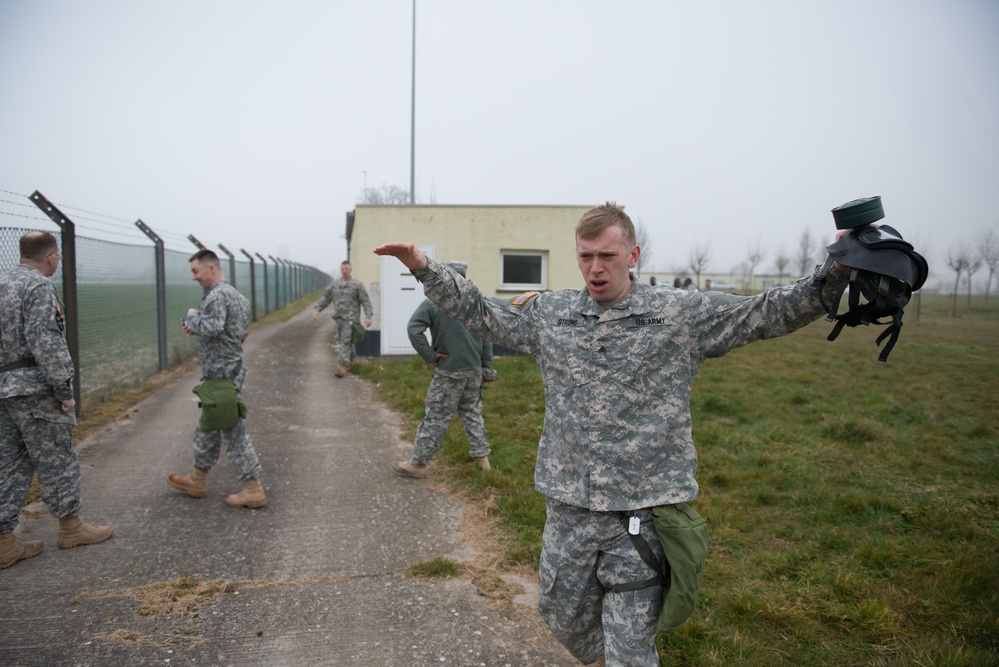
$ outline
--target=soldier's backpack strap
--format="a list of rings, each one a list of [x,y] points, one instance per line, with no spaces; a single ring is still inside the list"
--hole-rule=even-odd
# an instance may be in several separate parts
[[[611,585],[605,589],[609,592],[621,592],[637,590],[659,584],[665,588],[669,586],[669,580],[664,569],[661,568],[656,559],[653,551],[648,542],[639,534],[633,534],[628,530],[631,517],[627,513],[623,512],[619,515],[632,542],[643,561],[658,575],[642,581]]]

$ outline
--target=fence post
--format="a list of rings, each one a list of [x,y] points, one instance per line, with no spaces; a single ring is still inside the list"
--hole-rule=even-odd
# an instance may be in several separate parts
[[[257,321],[256,287],[255,272],[255,265],[253,256],[244,249],[240,248],[241,252],[249,259],[250,265],[250,274],[251,312],[252,321]]]
[[[263,262],[264,275],[265,315],[270,312],[269,301],[268,274],[267,261],[260,253],[256,253],[256,256]]]
[[[268,256],[274,264],[275,268],[276,288],[275,287],[276,301],[275,308],[278,309],[281,307],[281,267],[279,261],[269,254]]]
[[[77,262],[75,224],[36,190],[30,198],[61,230],[62,273],[63,283],[63,305],[65,309],[66,337],[67,347],[73,361],[74,369],[73,387],[76,403],[76,415],[80,414],[82,407],[79,353],[79,328],[77,282]]]
[[[192,242],[200,250],[206,250],[207,248],[196,238],[192,235],[188,235],[188,240]]]
[[[285,303],[286,305],[292,301],[293,297],[293,287],[291,281],[293,277],[291,269],[291,263],[286,258],[279,258],[283,265],[284,269],[285,283],[284,281],[285,293]]]
[[[157,333],[160,371],[166,369],[168,365],[167,340],[166,278],[165,271],[165,254],[164,243],[161,238],[140,219],[134,224],[153,241],[155,253],[156,294],[157,314]]]
[[[232,287],[237,287],[235,264],[234,254],[229,251],[223,244],[219,243],[218,246],[228,257],[229,261],[228,281]]]

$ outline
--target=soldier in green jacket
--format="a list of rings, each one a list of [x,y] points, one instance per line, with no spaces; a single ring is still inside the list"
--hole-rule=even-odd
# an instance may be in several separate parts
[[[423,360],[433,365],[434,371],[425,401],[425,416],[418,428],[411,461],[395,462],[394,469],[404,476],[419,478],[427,476],[427,466],[439,448],[455,412],[461,417],[470,446],[470,455],[484,472],[491,469],[488,457],[490,449],[486,436],[482,411],[482,382],[496,380],[496,373],[492,366],[492,343],[473,333],[446,315],[428,299],[417,308],[408,323],[408,336],[414,348]],[[462,276],[466,276],[467,266],[464,262],[452,261],[447,264]],[[430,329],[433,344],[428,342],[424,332]]]

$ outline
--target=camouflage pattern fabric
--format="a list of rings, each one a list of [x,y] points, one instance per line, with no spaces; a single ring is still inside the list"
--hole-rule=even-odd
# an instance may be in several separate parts
[[[546,498],[547,517],[543,537],[543,549],[539,573],[541,596],[539,607],[542,616],[560,642],[581,662],[588,664],[606,656],[608,665],[631,667],[657,667],[659,663],[654,644],[663,591],[659,584],[632,591],[607,592],[606,587],[642,581],[657,576],[638,554],[626,529],[621,513],[595,512]],[[652,521],[651,509],[631,512],[641,520],[640,536],[649,543],[658,562],[663,563],[664,555]]]
[[[74,367],[65,342],[62,309],[54,287],[39,270],[20,264],[0,274],[0,365],[31,359],[37,365],[0,372],[0,533],[14,530],[33,475],[37,471],[43,500],[55,517],[72,516],[80,511],[80,467],[72,442],[71,427],[76,424],[75,412],[62,412],[61,401],[73,399],[72,383]]]
[[[607,309],[593,300],[586,289],[526,294],[506,302],[486,298],[475,285],[450,268],[428,258],[426,268],[412,272],[425,286],[425,294],[451,317],[479,335],[508,348],[532,354],[539,364],[546,397],[546,410],[535,472],[535,488],[547,496],[548,509],[541,560],[542,599],[538,607],[557,638],[584,663],[606,656],[610,665],[658,665],[653,642],[661,592],[659,585],[624,593],[608,593],[605,586],[645,580],[649,572],[614,513],[622,511],[649,513],[652,507],[693,500],[697,495],[697,457],[691,434],[690,396],[692,379],[704,361],[749,343],[790,333],[825,314],[811,277],[749,297],[633,283],[631,291]],[[849,273],[835,269],[825,287],[827,300]]]
[[[479,458],[489,455],[490,449],[486,436],[482,411],[482,373],[480,369],[471,368],[457,371],[435,370],[425,400],[425,416],[417,430],[412,458],[414,463],[426,465],[437,452],[456,411],[463,422],[466,436],[470,444],[470,457]]]
[[[220,281],[205,293],[200,306],[200,313],[187,314],[183,319],[187,327],[196,338],[196,347],[203,379],[229,378],[235,380],[240,373],[244,371],[242,343],[247,335],[251,311],[249,301],[226,281]]]
[[[61,518],[78,514],[81,507],[80,468],[77,455],[72,443],[72,426],[76,424],[75,414],[62,412],[60,401],[51,395],[10,397],[0,400],[0,533],[13,531],[17,527],[19,513],[24,503],[33,475],[37,472],[42,499],[53,516]]]
[[[59,401],[74,399],[72,382],[75,372],[65,340],[63,311],[54,286],[40,271],[25,265],[18,265],[0,274],[0,366],[23,359],[34,359],[36,366],[15,369],[0,374],[0,398],[41,394],[54,394]]]
[[[353,322],[345,319],[335,318],[334,323],[336,327],[336,336],[338,343],[337,365],[345,368],[349,367],[351,362],[356,355],[352,340],[353,332]]]
[[[565,290],[534,295],[515,305],[485,298],[475,285],[447,267],[429,259],[427,268],[413,273],[425,286],[425,292],[448,316],[495,343],[536,356],[541,371],[546,397],[546,411],[536,466],[535,483],[538,491],[565,503],[598,511],[628,510],[689,501],[697,496],[696,470],[697,458],[691,435],[690,396],[692,379],[706,358],[718,356],[753,341],[785,335],[826,314],[809,278],[750,297],[684,290],[634,283],[630,293],[608,310],[592,300],[586,290]],[[839,270],[825,288],[832,294],[845,275]]]
[[[262,470],[250,437],[246,431],[244,420],[240,419],[239,423],[231,429],[210,431],[203,431],[196,429],[193,448],[194,452],[193,463],[195,467],[208,470],[214,467],[219,458],[221,449],[224,442],[227,456],[233,468],[238,474],[239,479],[243,481],[262,476]]]
[[[365,318],[371,318],[373,314],[373,308],[363,284],[359,280],[352,278],[345,281],[341,279],[334,280],[326,289],[315,307],[316,313],[324,310],[332,303],[334,308],[333,319],[337,326],[336,337],[339,343],[338,366],[348,367],[355,354],[351,340],[352,334],[352,322],[359,322],[359,312],[363,308]]]
[[[237,391],[241,391],[247,372],[243,359],[242,344],[247,334],[251,312],[248,300],[226,281],[220,281],[205,294],[200,307],[200,313],[185,315],[184,322],[197,339],[196,344],[203,379],[229,378],[234,381]],[[228,457],[242,481],[262,476],[262,469],[242,418],[233,429],[206,432],[196,428],[193,446],[195,468],[211,469],[217,463],[223,443]]]

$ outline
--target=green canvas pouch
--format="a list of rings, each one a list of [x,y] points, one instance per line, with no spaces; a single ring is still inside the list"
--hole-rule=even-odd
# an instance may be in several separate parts
[[[235,385],[231,379],[225,378],[205,380],[192,390],[199,397],[199,406],[202,411],[199,428],[203,431],[226,430],[235,427],[241,418],[246,417],[246,406],[236,390]]]
[[[364,325],[359,322],[352,322],[352,337],[351,341],[353,345],[358,345],[362,343],[365,337],[366,331]]]
[[[693,612],[703,580],[708,548],[707,521],[685,502],[652,508],[653,521],[668,563],[669,575],[668,580],[664,586],[663,605],[658,621],[657,632],[674,629],[683,623]]]

